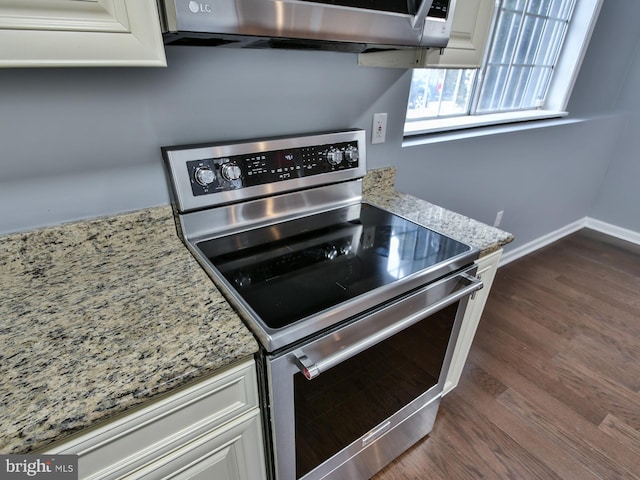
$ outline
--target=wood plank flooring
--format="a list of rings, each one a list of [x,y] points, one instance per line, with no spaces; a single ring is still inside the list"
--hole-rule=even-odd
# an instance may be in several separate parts
[[[444,398],[432,433],[375,476],[375,480],[573,479],[578,480],[640,479],[640,248],[611,239],[588,230],[583,230],[499,269],[459,385]]]

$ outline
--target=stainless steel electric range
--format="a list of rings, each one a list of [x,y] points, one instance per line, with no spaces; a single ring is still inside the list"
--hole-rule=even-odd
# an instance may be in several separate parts
[[[474,265],[478,250],[362,200],[362,177],[366,174],[365,133],[362,129],[225,143],[164,147],[162,151],[171,183],[179,233],[189,249],[244,320],[261,344],[258,360],[269,477],[280,480],[334,478],[367,479],[432,430],[454,346],[469,296],[482,286]]]

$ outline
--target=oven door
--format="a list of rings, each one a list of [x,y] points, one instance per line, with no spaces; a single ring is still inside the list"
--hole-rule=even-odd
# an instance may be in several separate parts
[[[275,478],[281,480],[331,478],[368,478],[429,432],[433,425],[452,353],[469,296],[483,285],[475,276],[475,266],[422,288],[364,315],[345,325],[311,341],[296,346],[283,354],[265,357],[264,366],[266,370]]]

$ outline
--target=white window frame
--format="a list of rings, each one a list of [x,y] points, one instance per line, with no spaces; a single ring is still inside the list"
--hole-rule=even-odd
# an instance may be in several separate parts
[[[573,17],[566,34],[563,47],[560,53],[553,73],[544,105],[540,109],[489,114],[469,115],[421,120],[404,121],[404,138],[426,134],[454,131],[471,128],[484,127],[535,120],[541,120],[564,117],[568,115],[566,108],[601,8],[603,0],[578,0],[574,8]],[[485,55],[489,54],[487,47]]]

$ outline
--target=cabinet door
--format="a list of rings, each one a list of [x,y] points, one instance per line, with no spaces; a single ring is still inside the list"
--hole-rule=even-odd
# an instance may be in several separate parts
[[[266,474],[259,409],[250,412],[222,427],[173,452],[165,457],[131,474],[124,478],[140,480],[168,479],[181,480],[265,480]]]
[[[442,53],[437,50],[431,50],[427,53],[426,66],[462,68],[476,68],[481,65],[488,40],[494,13],[496,0],[464,0],[457,2],[452,25],[452,30],[449,43]]]
[[[162,458],[170,457],[175,450],[183,451],[185,445],[196,444],[200,438],[214,436],[211,432],[228,432],[230,427],[237,424],[238,420],[259,415],[256,370],[253,358],[231,366],[210,378],[202,381],[116,419],[68,441],[48,449],[46,453],[79,455],[79,478],[90,480],[115,480],[123,477]]]
[[[474,296],[469,300],[451,362],[445,383],[443,395],[447,393],[457,386],[460,377],[463,369],[485,305],[495,276],[502,253],[502,249],[498,250],[475,261],[478,266],[477,276],[482,279],[484,285],[482,289],[476,292]]]
[[[155,0],[0,0],[0,67],[80,66],[166,66],[158,13]]]

